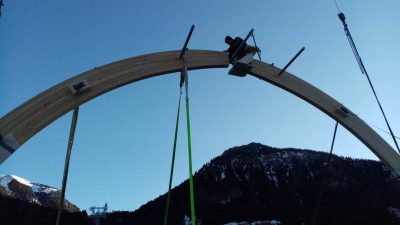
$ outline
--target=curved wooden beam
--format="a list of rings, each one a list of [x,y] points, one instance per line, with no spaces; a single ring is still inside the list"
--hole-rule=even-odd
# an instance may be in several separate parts
[[[181,71],[183,65],[179,57],[179,51],[169,51],[134,57],[112,63],[83,73],[67,80],[43,92],[15,109],[0,119],[0,132],[2,139],[0,147],[0,164],[24,143],[45,127],[72,109],[75,101],[80,105],[100,95],[124,85],[155,76],[170,73]],[[360,140],[380,159],[394,171],[400,174],[400,155],[370,127],[353,113],[331,97],[320,90],[288,72],[284,72],[281,76],[277,76],[280,69],[260,61],[255,61],[250,74],[279,87],[305,100],[331,117],[351,132]],[[186,62],[189,70],[208,68],[223,68],[229,65],[227,54],[222,52],[202,50],[192,50],[186,52]],[[71,91],[71,85],[84,80],[91,87],[75,98]]]
[[[255,61],[253,64],[253,68],[250,72],[250,74],[285,90],[301,98],[317,108],[338,122],[349,131],[363,143],[383,162],[399,175],[400,175],[400,155],[381,137],[377,133],[355,114],[343,105],[328,95],[312,85],[288,72],[285,72],[278,76],[281,69],[260,61]]]
[[[0,119],[0,134],[2,138],[0,141],[0,163],[7,159],[12,153],[33,136],[48,125],[66,113],[72,110],[75,100],[78,104],[82,104],[100,95],[124,85],[155,76],[170,73],[181,71],[183,64],[179,57],[180,51],[168,51],[129,58],[105,65],[88,71],[66,80],[43,92],[24,103]],[[185,53],[188,70],[208,68],[221,68],[228,67],[228,58],[224,52],[196,50],[194,51],[188,51]],[[71,85],[83,80],[91,86],[88,90],[84,91],[75,98],[70,89]]]

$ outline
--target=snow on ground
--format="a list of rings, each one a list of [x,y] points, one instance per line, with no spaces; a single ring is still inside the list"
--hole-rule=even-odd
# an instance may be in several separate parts
[[[0,186],[2,186],[6,191],[10,193],[12,192],[9,188],[8,186],[11,181],[14,180],[24,185],[31,187],[33,192],[36,193],[49,193],[58,191],[58,189],[45,185],[34,183],[31,182],[23,178],[13,175],[8,175],[0,174]]]
[[[395,208],[393,207],[389,207],[388,210],[389,212],[399,218],[400,218],[400,209]]]
[[[32,183],[32,191],[35,193],[47,193],[47,194],[52,192],[56,192],[59,190],[55,188],[54,188],[44,185],[40,184]]]
[[[20,183],[25,185],[28,186],[32,187],[32,186],[31,182],[25,179],[14,175],[9,175]]]
[[[221,176],[221,180],[225,178],[226,176],[224,172],[225,171],[222,171]]]
[[[12,191],[8,188],[8,184],[12,181],[12,177],[8,175],[6,175],[0,174],[0,186],[1,186],[6,189],[7,193],[8,192]]]
[[[280,221],[274,220],[268,220],[264,221],[257,221],[250,223],[244,221],[240,222],[231,222],[223,225],[280,225],[281,223]]]

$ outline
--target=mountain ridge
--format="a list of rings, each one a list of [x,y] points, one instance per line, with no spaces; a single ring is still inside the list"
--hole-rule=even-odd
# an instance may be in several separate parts
[[[21,200],[21,201],[36,204],[41,206],[53,208],[57,208],[59,203],[59,199],[62,191],[44,184],[36,183],[23,178],[19,177],[15,175],[10,175],[0,174],[0,196]],[[79,212],[80,210],[77,206],[65,199],[64,204],[64,210],[71,212]]]
[[[317,200],[321,188],[322,180],[326,174],[326,186],[317,220],[317,225],[352,225],[356,224],[371,225],[381,224],[390,225],[400,224],[400,178],[395,176],[389,169],[380,162],[372,160],[356,159],[332,155],[332,163],[328,168],[326,164],[329,154],[325,152],[292,148],[276,148],[256,143],[249,144],[230,148],[203,165],[194,175],[196,216],[202,225],[278,225],[290,225],[294,224],[311,225]],[[102,224],[113,225],[133,224],[138,225],[158,225],[162,223],[166,199],[166,193],[148,202],[133,212],[119,211],[108,213]],[[42,207],[33,201],[25,203],[13,201],[9,197],[0,199],[0,221],[16,213],[12,221],[20,221],[19,218],[24,218],[25,222],[16,222],[12,224],[53,224],[56,214],[56,209]],[[171,202],[169,218],[169,224],[184,224],[184,219],[190,215],[189,196],[189,182],[186,180],[173,188]],[[44,193],[51,192],[53,188],[46,185],[34,188],[36,184],[22,178],[8,177],[12,182],[2,180],[5,176],[0,176],[0,197],[12,190],[19,186],[32,192],[39,191]],[[89,220],[86,211],[73,213],[65,213],[64,221],[75,221],[65,224],[87,224]],[[2,184],[7,183],[7,188]]]
[[[284,224],[311,224],[324,171],[328,173],[327,183],[319,215],[320,224],[375,224],[384,222],[386,224],[399,224],[398,218],[392,213],[400,208],[400,202],[394,199],[400,199],[400,182],[385,165],[373,160],[355,159],[333,155],[330,169],[324,166],[328,158],[329,153],[291,148],[275,148],[256,143],[251,143],[246,145],[230,148],[207,163],[194,174],[196,215],[205,224],[224,224],[234,221],[266,221],[275,220],[280,221]],[[127,221],[138,225],[143,224],[160,224],[165,207],[166,193],[148,202],[127,216]],[[169,219],[171,224],[180,224],[185,215],[190,215],[188,184],[187,179],[172,190],[172,196]],[[368,213],[367,217],[361,215]]]

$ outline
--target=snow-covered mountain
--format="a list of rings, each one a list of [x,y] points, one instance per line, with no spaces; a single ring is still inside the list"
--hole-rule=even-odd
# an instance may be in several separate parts
[[[56,208],[58,207],[58,200],[61,194],[61,191],[55,188],[42,184],[32,182],[20,177],[13,175],[6,175],[0,174],[0,197],[8,197],[20,200],[26,202],[32,203],[47,207]],[[78,207],[66,200],[65,199],[64,205],[64,209],[70,212],[76,212],[81,210]]]
[[[326,166],[328,153],[290,148],[279,149],[256,143],[230,148],[203,166],[194,176],[196,218],[199,224],[208,225],[312,225],[316,205],[323,181],[326,183],[317,219],[317,225],[352,225],[356,224],[371,225],[383,224],[388,225],[400,225],[400,179],[379,161],[355,159],[333,155],[331,166]],[[5,195],[26,199],[25,201],[42,204],[53,202],[56,206],[59,191],[48,186],[33,183],[24,179],[9,175],[1,175],[0,180],[0,221],[13,221],[12,225],[27,225],[20,218],[34,222],[29,224],[53,225],[57,214],[57,210],[29,204],[19,201],[3,201],[11,199],[1,197]],[[133,212],[118,211],[110,213],[103,219],[102,224],[113,225],[162,225],[166,200],[166,193],[149,202]],[[189,183],[187,179],[172,190],[168,224],[190,224]],[[90,223],[88,215],[84,212],[66,213],[63,218],[68,221],[63,224],[85,225]]]
[[[204,165],[194,176],[196,216],[203,224],[247,224],[265,224],[281,222],[282,225],[303,224],[312,224],[316,205],[323,181],[326,175],[326,184],[318,216],[318,224],[338,224],[345,225],[362,224],[366,225],[385,224],[399,224],[400,220],[397,216],[400,208],[400,180],[392,174],[390,170],[379,161],[355,159],[333,155],[330,167],[325,166],[328,158],[328,153],[291,148],[279,149],[256,143],[235,147],[227,150],[222,154]],[[144,205],[129,215],[127,221],[137,225],[161,224],[165,207],[166,195],[162,195]],[[189,196],[189,184],[187,180],[172,190],[169,220],[171,224],[182,224],[183,215],[190,215]],[[110,221],[115,218],[109,217]]]

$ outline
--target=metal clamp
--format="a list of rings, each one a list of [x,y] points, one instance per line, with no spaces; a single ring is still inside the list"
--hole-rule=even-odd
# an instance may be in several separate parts
[[[89,83],[86,79],[82,79],[82,80],[77,81],[69,85],[69,88],[71,92],[75,97],[84,91],[88,90],[90,88],[90,84]]]

